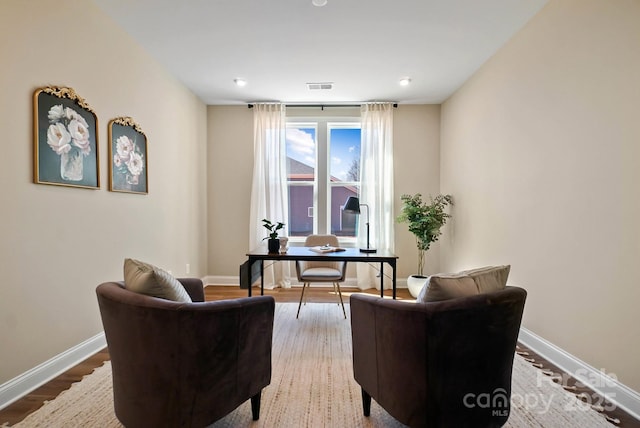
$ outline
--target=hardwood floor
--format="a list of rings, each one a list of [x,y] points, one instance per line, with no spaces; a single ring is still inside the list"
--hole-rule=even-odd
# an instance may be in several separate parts
[[[72,384],[81,380],[86,375],[92,373],[94,369],[102,365],[109,357],[109,351],[105,348],[72,368],[3,409],[0,410],[0,426],[7,422],[10,426],[21,421],[27,416],[41,407],[45,401],[53,400],[63,391],[68,389]],[[247,296],[247,290],[242,290],[237,287],[227,286],[206,286],[205,291],[205,301],[221,300]],[[308,302],[333,303],[337,302],[337,297],[331,287],[312,287],[309,292],[304,291]],[[265,295],[272,295],[277,302],[299,302],[301,288],[295,287],[290,289],[283,289],[265,290]],[[380,294],[374,289],[362,291],[352,288],[342,287],[342,293],[346,303],[350,294],[356,292],[362,292],[370,294]],[[397,289],[397,299],[412,299],[407,289]],[[391,290],[385,290],[385,296],[391,298]],[[259,295],[260,291],[254,288],[253,293]]]
[[[23,420],[26,416],[40,408],[45,402],[54,399],[63,391],[69,389],[72,384],[81,380],[86,375],[92,373],[94,369],[102,365],[110,357],[106,348],[105,348],[97,353],[23,397],[0,411],[0,427],[5,423],[12,425]]]
[[[45,401],[52,400],[74,383],[79,381],[109,359],[109,351],[105,348],[69,370],[15,402],[0,411],[0,426],[6,423],[10,426],[21,421],[28,415],[42,406]],[[206,286],[205,291],[205,301],[221,300],[247,296],[247,292],[236,287],[222,286]],[[326,287],[312,287],[309,292],[304,292],[308,297],[308,302],[332,303],[337,302],[337,298],[332,288]],[[290,289],[283,289],[265,290],[265,295],[272,295],[277,302],[298,302],[300,297],[300,287],[295,287]],[[630,427],[640,427],[640,422],[621,409],[617,408],[606,413],[610,418],[619,420],[611,426]],[[592,404],[599,402],[598,396],[589,389],[578,383],[575,379],[565,375],[563,385],[570,389],[575,387],[577,392],[584,392],[590,395]],[[518,351],[528,353],[525,357],[533,360],[546,369],[550,369],[557,373],[563,372],[526,347],[519,345]],[[342,287],[343,297],[347,303],[349,294],[355,293],[380,294],[374,289],[362,291],[352,288]],[[407,289],[397,289],[397,299],[413,300]],[[391,290],[384,290],[385,298],[391,298]],[[254,294],[260,292],[254,288]]]

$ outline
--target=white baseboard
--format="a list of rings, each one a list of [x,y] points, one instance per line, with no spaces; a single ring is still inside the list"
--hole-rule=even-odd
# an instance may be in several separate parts
[[[35,367],[5,383],[0,386],[0,409],[4,408],[40,386],[44,384],[102,349],[106,346],[106,339],[103,332],[73,347]]]
[[[519,341],[532,350],[595,391],[636,418],[640,420],[640,394],[631,389],[603,371],[595,368],[582,361],[525,328],[520,328]]]
[[[211,285],[220,285],[239,286],[239,276],[206,276],[202,279],[204,286]]]

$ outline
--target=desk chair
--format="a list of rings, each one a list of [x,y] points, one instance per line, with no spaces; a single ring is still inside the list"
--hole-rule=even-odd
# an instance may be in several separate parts
[[[346,320],[346,314],[340,288],[340,282],[344,282],[346,271],[346,262],[326,262],[296,261],[296,269],[298,280],[303,283],[303,287],[296,318],[298,318],[304,297],[305,288],[309,286],[311,282],[322,283],[332,283],[335,291],[339,298],[339,305],[341,305]],[[306,238],[305,243],[305,247],[311,247],[327,245],[336,247],[340,246],[336,235],[311,235]]]

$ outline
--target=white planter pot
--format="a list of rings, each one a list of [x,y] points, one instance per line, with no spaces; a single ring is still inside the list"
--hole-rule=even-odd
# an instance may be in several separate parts
[[[424,286],[428,278],[427,276],[416,275],[412,275],[407,278],[407,283],[408,289],[411,295],[415,298],[417,297]]]

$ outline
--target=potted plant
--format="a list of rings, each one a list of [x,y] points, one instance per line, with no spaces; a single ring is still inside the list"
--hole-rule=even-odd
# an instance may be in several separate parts
[[[278,238],[278,231],[284,227],[284,223],[280,222],[274,223],[267,219],[263,219],[262,221],[265,228],[269,230],[268,236],[262,239],[268,239],[268,253],[278,253],[280,246],[280,241]]]
[[[424,265],[425,253],[430,247],[431,243],[437,241],[441,233],[441,228],[445,225],[447,220],[451,215],[445,212],[446,207],[453,204],[451,195],[437,195],[435,198],[430,196],[430,202],[422,201],[422,195],[419,193],[412,196],[405,194],[400,197],[403,204],[401,213],[396,220],[401,223],[406,222],[409,226],[409,231],[415,235],[418,252],[418,273],[408,278],[407,282],[410,292],[413,297],[417,297],[427,278],[424,274]]]

